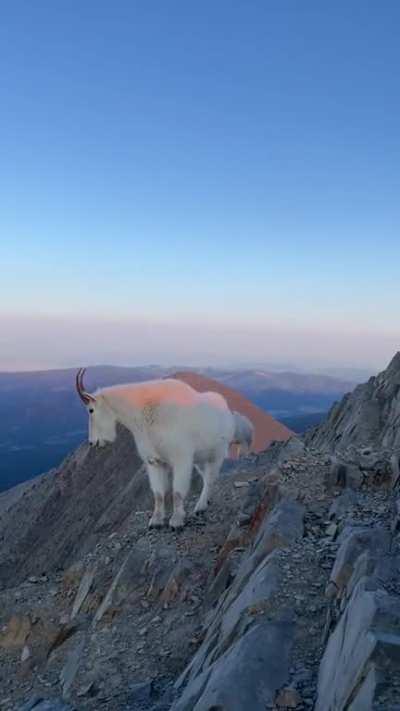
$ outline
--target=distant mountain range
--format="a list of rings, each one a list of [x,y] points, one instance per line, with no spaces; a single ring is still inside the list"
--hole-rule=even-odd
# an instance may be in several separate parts
[[[74,390],[75,369],[70,369],[14,373],[0,373],[0,491],[37,475],[56,465],[86,437],[87,418]],[[289,372],[272,372],[261,370],[229,370],[207,368],[195,370],[204,376],[218,381],[241,394],[293,430],[300,432],[320,422],[333,403],[354,387],[354,383],[320,374],[314,375]],[[172,374],[177,371],[190,370],[182,367],[165,368],[155,365],[140,367],[97,366],[88,369],[86,380],[88,389],[130,381],[136,382]]]

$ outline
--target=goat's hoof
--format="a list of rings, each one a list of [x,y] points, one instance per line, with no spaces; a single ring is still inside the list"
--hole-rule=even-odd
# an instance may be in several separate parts
[[[207,511],[208,505],[209,504],[204,504],[206,505],[196,505],[196,507],[194,509],[194,514],[196,515],[203,514]]]
[[[165,522],[164,518],[151,516],[153,517],[150,520],[148,525],[149,529],[158,529],[163,527]]]
[[[178,516],[174,515],[170,518],[169,525],[173,530],[180,530],[184,527],[185,521],[185,520],[182,516]]]

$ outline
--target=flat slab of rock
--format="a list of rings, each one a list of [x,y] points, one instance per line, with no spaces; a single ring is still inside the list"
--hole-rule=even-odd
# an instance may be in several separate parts
[[[253,627],[213,664],[188,684],[180,700],[173,705],[171,711],[201,711],[214,708],[220,711],[242,711],[246,709],[253,711],[265,711],[266,705],[274,702],[277,691],[287,683],[289,671],[289,656],[293,638],[293,626],[288,622],[265,622]]]
[[[357,586],[336,628],[330,637],[321,663],[318,684],[318,695],[315,711],[343,711],[351,708],[354,711],[372,711],[374,698],[381,692],[377,686],[386,676],[393,686],[394,676],[400,677],[400,599],[389,596],[386,592],[366,589],[366,582],[364,578]],[[378,671],[375,682],[371,677],[367,683],[368,675],[373,667]],[[366,686],[358,688],[364,678]],[[361,701],[356,703],[359,693]]]

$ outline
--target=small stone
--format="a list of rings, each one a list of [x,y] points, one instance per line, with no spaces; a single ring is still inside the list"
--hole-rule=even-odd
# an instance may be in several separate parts
[[[142,637],[146,635],[148,628],[146,627],[144,627],[139,630],[139,635]]]
[[[88,694],[93,689],[94,683],[93,681],[89,682],[89,683],[82,687],[77,691],[77,695],[78,697],[82,697]]]
[[[289,709],[295,709],[301,704],[302,700],[299,693],[296,689],[292,688],[281,689],[276,699],[276,706],[281,707]]]
[[[326,532],[327,536],[329,536],[333,538],[336,536],[338,529],[338,528],[337,524],[333,523],[329,524],[331,525],[328,525],[325,532]]]
[[[28,646],[26,644],[23,648],[21,655],[21,661],[24,662],[31,656],[30,650]]]

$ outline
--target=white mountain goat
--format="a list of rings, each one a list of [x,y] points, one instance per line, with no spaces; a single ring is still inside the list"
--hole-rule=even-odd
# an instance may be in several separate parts
[[[238,445],[237,456],[240,457],[243,447],[247,454],[250,450],[252,445],[254,434],[254,427],[249,418],[235,411],[233,413],[235,428],[232,444]]]
[[[76,389],[89,414],[89,444],[101,446],[116,439],[116,423],[124,425],[133,434],[139,455],[145,464],[154,496],[155,506],[149,525],[153,527],[163,526],[165,519],[165,498],[168,488],[170,471],[172,472],[173,514],[169,522],[172,529],[184,526],[185,516],[184,500],[189,490],[193,466],[198,465],[204,480],[203,490],[195,510],[204,510],[207,506],[210,480],[218,474],[234,435],[234,420],[226,402],[222,397],[206,398],[184,382],[173,379],[166,379],[101,388],[93,394],[86,392],[83,385],[84,369],[80,369],[76,377]]]

